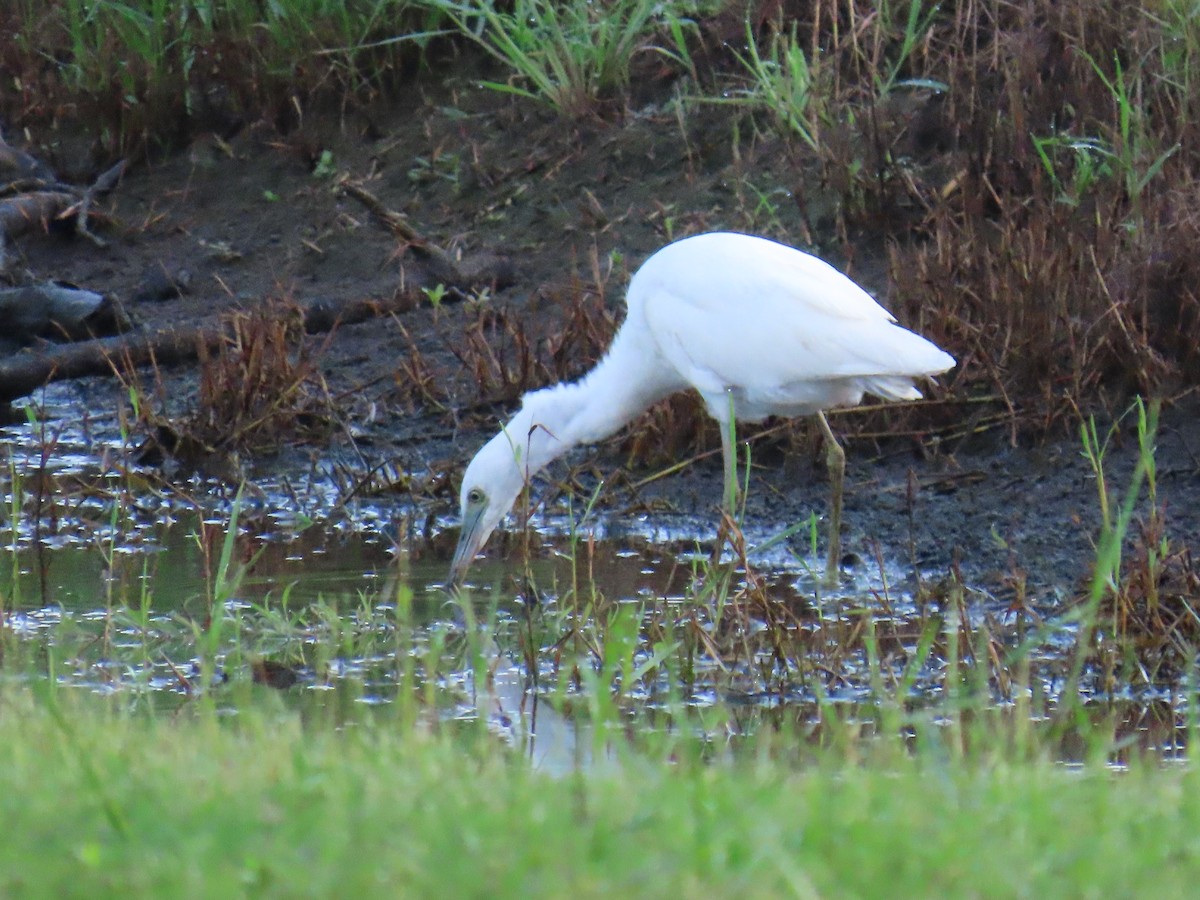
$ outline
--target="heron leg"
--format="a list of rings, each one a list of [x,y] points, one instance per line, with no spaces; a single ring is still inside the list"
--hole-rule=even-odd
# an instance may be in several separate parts
[[[724,477],[724,488],[722,500],[724,511],[735,520],[739,496],[737,467],[736,418],[736,409],[733,391],[726,387],[727,414],[723,417],[715,414],[721,431]]]
[[[736,509],[738,488],[735,451],[736,444],[734,432],[735,426],[732,420],[728,422],[719,422],[721,433],[724,476],[724,483],[722,500],[723,510],[732,517]]]
[[[826,459],[831,489],[830,530],[826,568],[826,582],[836,583],[840,569],[841,551],[840,533],[843,502],[843,491],[845,468],[845,453],[832,431],[823,412],[818,411],[817,417],[822,430],[826,448]]]

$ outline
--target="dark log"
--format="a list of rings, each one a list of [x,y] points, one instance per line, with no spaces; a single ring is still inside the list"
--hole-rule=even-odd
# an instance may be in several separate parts
[[[6,198],[0,201],[0,234],[8,238],[15,237],[35,227],[46,229],[50,223],[60,218],[79,202],[79,198],[74,194],[63,191],[40,190]]]
[[[37,351],[23,351],[0,361],[0,401],[7,402],[26,395],[52,381],[95,375],[122,375],[137,367],[154,362],[161,365],[170,365],[195,359],[202,348],[215,349],[222,340],[224,332],[220,329],[189,328],[90,340],[76,344],[60,345]]]
[[[26,395],[52,381],[99,375],[125,375],[138,367],[152,363],[165,366],[194,361],[200,354],[202,348],[214,351],[228,334],[222,325],[202,328],[166,329],[151,333],[139,333],[24,351],[0,360],[0,402],[7,402]],[[362,299],[340,304],[321,301],[308,304],[301,313],[305,331],[310,334],[329,331],[340,325],[413,309],[420,301],[417,292],[403,292],[386,299]]]
[[[202,347],[215,351],[227,333],[222,324],[208,327],[166,329],[151,333],[142,332],[24,351],[0,360],[0,403],[6,403],[26,395],[52,381],[99,375],[126,375],[133,369],[153,362],[158,365],[173,365],[196,360]],[[372,318],[411,311],[424,301],[421,291],[410,283],[409,289],[385,298],[363,298],[344,301],[313,301],[302,307],[302,323],[307,334],[331,331],[340,325],[356,323]],[[487,254],[459,262],[460,271],[468,272],[472,281],[502,285],[512,282],[512,266],[506,258]]]
[[[79,340],[128,330],[129,323],[119,306],[106,296],[69,285],[50,282],[39,284],[0,289],[0,343],[16,346],[27,344],[38,338],[57,340]]]

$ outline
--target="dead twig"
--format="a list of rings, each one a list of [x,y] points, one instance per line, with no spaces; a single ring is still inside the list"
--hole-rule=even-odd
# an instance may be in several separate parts
[[[105,195],[115,187],[124,173],[126,164],[125,160],[121,160],[99,176],[93,184],[82,192],[78,204],[64,213],[65,216],[74,215],[77,234],[90,240],[99,247],[107,246],[105,241],[92,233],[87,226],[91,205],[95,198]]]
[[[337,183],[339,190],[361,203],[385,228],[400,238],[416,252],[431,260],[444,269],[447,276],[446,280],[454,284],[462,284],[466,281],[455,259],[445,250],[417,232],[404,215],[385,206],[378,198],[359,183],[344,175]]]
[[[28,231],[38,224],[44,231],[50,222],[72,220],[76,234],[103,248],[107,243],[87,227],[94,199],[112,191],[125,171],[126,162],[122,160],[100,175],[91,186],[82,189],[59,182],[53,178],[25,177],[7,182],[3,185],[3,191],[7,196],[0,203],[0,271],[5,267],[4,249],[9,239]],[[9,149],[6,145],[0,144],[0,149]]]

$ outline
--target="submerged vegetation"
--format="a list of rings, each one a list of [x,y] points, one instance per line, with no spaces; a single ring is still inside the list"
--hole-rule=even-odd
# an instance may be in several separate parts
[[[1144,711],[1156,706],[1152,739],[1177,740],[1190,704],[1197,576],[1187,550],[1167,528],[1154,457],[1160,407],[1139,402],[1126,414],[1136,422],[1137,452],[1129,485],[1111,485],[1113,429],[1103,435],[1092,421],[1083,430],[1083,451],[1094,471],[1100,511],[1089,591],[1057,611],[1031,605],[1018,584],[1006,606],[973,587],[954,569],[942,580],[891,585],[896,575],[881,558],[836,587],[819,578],[815,519],[750,547],[739,518],[726,518],[715,548],[618,544],[583,537],[593,506],[571,521],[556,559],[540,559],[525,545],[511,554],[525,561],[514,591],[445,595],[445,554],[424,562],[432,541],[402,524],[390,564],[383,551],[391,542],[358,521],[376,558],[335,562],[348,549],[333,523],[347,516],[320,482],[223,495],[159,492],[151,480],[122,466],[96,474],[74,473],[70,447],[34,417],[23,433],[39,443],[38,457],[12,458],[6,506],[11,569],[0,576],[0,636],[5,668],[65,685],[138,694],[165,690],[180,697],[208,696],[215,677],[259,680],[265,670],[282,671],[290,684],[334,688],[349,701],[400,702],[407,690],[436,717],[444,685],[471,682],[479,692],[498,666],[522,663],[529,689],[585,718],[602,713],[651,730],[724,697],[749,704],[736,718],[739,736],[786,724],[821,747],[839,739],[845,721],[872,722],[885,734],[967,709],[975,719],[1014,708],[1036,720],[1051,745],[1095,715],[1126,737],[1147,726]],[[771,545],[788,545],[799,574],[763,569],[758,562]],[[361,588],[320,591],[329,556],[338,575]],[[116,443],[108,452],[120,459],[133,449]]]
[[[576,154],[600,136],[651,123],[687,178],[717,155],[736,160],[732,213],[661,203],[645,225],[662,241],[720,224],[884,260],[897,316],[961,360],[929,403],[857,416],[864,443],[888,428],[955,444],[1001,426],[1010,438],[1075,432],[1095,490],[1094,557],[1069,576],[1079,596],[1031,598],[1015,556],[999,597],[973,586],[956,563],[939,579],[918,565],[901,580],[881,554],[834,591],[804,572],[818,556],[815,519],[753,546],[737,516],[724,519],[715,546],[617,547],[584,535],[598,493],[587,476],[572,487],[589,500],[551,561],[515,546],[521,569],[485,595],[445,595],[436,516],[405,522],[366,587],[307,588],[318,558],[348,552],[313,521],[342,525],[379,474],[349,478],[331,500],[328,475],[224,492],[197,478],[169,484],[137,467],[163,454],[237,482],[247,457],[354,429],[347,395],[329,388],[322,350],[290,302],[234,314],[203,356],[194,403],[186,409],[155,377],[132,382],[111,443],[78,469],[62,432],[33,406],[11,440],[3,533],[12,565],[0,579],[0,818],[6,826],[0,894],[69,892],[83,883],[136,894],[323,893],[778,895],[1183,893],[1194,880],[1195,770],[1187,761],[1197,725],[1200,575],[1173,524],[1157,456],[1163,411],[1198,386],[1200,7],[1192,0],[1129,4],[1108,0],[830,0],[744,7],[684,1],[192,0],[16,0],[0,7],[6,136],[84,131],[98,168],[123,154],[158,160],[211,133],[217,146],[253,125],[310,160],[314,183],[338,182],[339,162],[308,130],[314,117],[371,110],[441,80],[485,85],[506,128],[567,135]],[[454,422],[546,382],[576,376],[610,340],[627,261],[593,248],[587,279],[544,288],[525,311],[497,301],[498,290],[428,285],[416,292],[441,331],[436,349],[405,333],[393,403]],[[716,438],[691,399],[659,406],[622,447],[631,458],[668,465]],[[405,166],[408,184],[447,191],[507,177],[458,134]],[[84,597],[64,599],[51,575],[55,552],[86,557]],[[586,188],[579,209],[600,234],[622,215]],[[154,552],[183,533],[189,578]],[[446,471],[401,487],[445,499]],[[785,575],[759,564],[767,546],[791,548]],[[505,161],[511,172],[539,172],[550,156]],[[519,187],[472,220],[497,223]],[[458,364],[447,376],[434,350]]]
[[[304,542],[312,523],[298,518],[287,536],[261,505],[242,495],[192,521],[180,501],[147,509],[133,473],[123,482],[48,471],[9,482],[11,572],[0,581],[0,815],[8,828],[0,884],[9,893],[63,892],[78,882],[131,895],[326,892],[559,896],[565,892],[671,895],[718,891],[752,894],[1021,893],[1180,891],[1194,879],[1195,770],[1185,763],[1198,726],[1191,654],[1155,651],[1165,665],[1148,674],[1138,661],[1144,633],[1127,617],[1154,561],[1172,553],[1168,537],[1147,533],[1128,546],[1135,509],[1153,522],[1155,410],[1135,407],[1140,458],[1127,492],[1105,483],[1115,451],[1103,431],[1089,424],[1084,442],[1105,499],[1092,597],[1052,622],[1019,608],[1004,616],[960,582],[931,585],[916,597],[893,596],[883,578],[861,599],[757,574],[735,529],[730,535],[731,562],[672,563],[661,551],[630,562],[630,572],[658,571],[667,580],[634,599],[606,595],[606,571],[631,554],[572,534],[557,565],[531,564],[522,601],[413,592],[431,579],[416,540],[370,586],[346,590],[314,577],[321,542]],[[46,546],[77,548],[63,563],[80,581],[78,599],[59,593]],[[182,579],[177,553],[147,552],[164,543],[176,518],[191,549]],[[81,558],[102,565],[100,600]],[[1173,633],[1178,650],[1188,644],[1190,625]],[[332,535],[323,553],[345,553]]]

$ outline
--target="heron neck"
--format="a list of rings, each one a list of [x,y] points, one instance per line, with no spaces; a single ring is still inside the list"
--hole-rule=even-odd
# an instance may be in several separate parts
[[[608,437],[660,399],[686,386],[672,368],[661,357],[647,335],[644,339],[627,327],[622,327],[605,357],[587,375],[575,382],[561,384],[526,395],[523,407],[508,428],[510,437],[523,443],[528,439],[528,470],[531,475],[574,446],[596,442]]]

